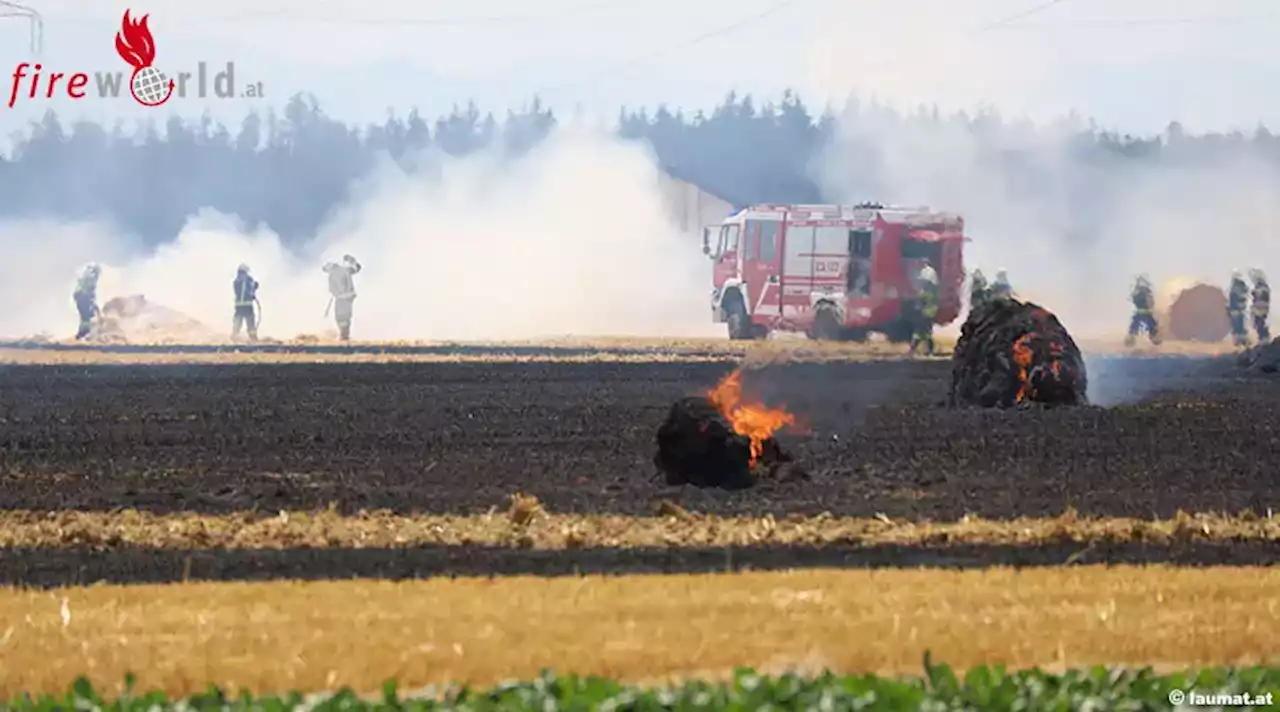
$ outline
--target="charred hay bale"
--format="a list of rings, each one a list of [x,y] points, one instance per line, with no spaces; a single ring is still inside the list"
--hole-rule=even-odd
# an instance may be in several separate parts
[[[1256,372],[1268,374],[1274,374],[1280,371],[1280,336],[1267,344],[1261,344],[1245,351],[1241,352],[1238,358],[1238,366]]]
[[[736,433],[729,421],[706,396],[685,397],[674,403],[666,419],[657,430],[657,452],[653,461],[671,486],[689,484],[704,488],[745,489],[755,484],[762,471],[775,474],[782,465],[792,462],[793,458],[771,437],[761,441],[761,451],[753,464],[750,437]],[[804,473],[797,468],[791,468],[793,477],[804,478]]]
[[[1052,313],[1036,304],[1011,298],[994,299],[969,314],[953,354],[952,379],[948,402],[951,406],[1010,407],[1035,403],[1050,405],[1086,405],[1087,375],[1082,355],[1066,329]]]

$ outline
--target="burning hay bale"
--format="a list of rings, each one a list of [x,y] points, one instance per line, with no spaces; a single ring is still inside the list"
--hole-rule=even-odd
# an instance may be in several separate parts
[[[796,423],[795,416],[782,408],[770,408],[759,403],[743,403],[741,388],[741,368],[729,375],[704,396],[686,397],[675,403],[657,433],[657,452],[653,462],[665,475],[667,484],[740,489],[750,487],[763,477],[783,479],[807,479],[803,470],[791,464],[793,459],[772,436],[778,430]]]
[[[969,315],[953,354],[952,379],[949,401],[951,406],[1010,407],[1034,403],[1053,405],[1086,405],[1086,369],[1079,349],[1065,328],[1053,314],[1038,305],[1009,298],[993,300]]]
[[[1166,340],[1218,343],[1230,334],[1230,324],[1227,312],[1228,300],[1225,291],[1220,287],[1189,279],[1176,279],[1162,285],[1158,302],[1160,306],[1160,325]]]

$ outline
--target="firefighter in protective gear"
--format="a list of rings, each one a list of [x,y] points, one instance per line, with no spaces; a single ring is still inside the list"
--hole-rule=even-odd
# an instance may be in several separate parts
[[[1270,337],[1268,321],[1269,315],[1270,289],[1265,274],[1260,270],[1254,269],[1251,274],[1254,285],[1251,295],[1252,299],[1251,310],[1254,328],[1260,343],[1266,343],[1270,341]]]
[[[85,267],[77,281],[73,297],[79,316],[79,328],[75,338],[78,340],[85,338],[90,332],[92,328],[92,320],[101,314],[96,301],[96,294],[97,286],[100,275],[100,266],[93,262]]]
[[[1245,319],[1245,314],[1249,299],[1249,289],[1239,271],[1233,271],[1231,279],[1231,284],[1228,294],[1228,313],[1233,339],[1236,346],[1248,346],[1248,337]]]
[[[933,355],[935,347],[933,332],[934,322],[938,312],[938,282],[936,272],[930,267],[926,266],[919,275],[919,287],[917,295],[911,304],[909,312],[913,330],[909,353],[915,356],[920,346],[924,346],[927,354]]]
[[[233,283],[235,298],[235,308],[233,322],[232,340],[237,340],[242,328],[247,327],[250,342],[256,342],[258,338],[255,305],[257,301],[256,294],[259,284],[250,274],[249,265],[241,264],[238,268],[236,277]]]
[[[1000,268],[997,272],[994,282],[991,287],[990,292],[992,298],[1012,297],[1013,293],[1008,277],[1007,272],[1004,268]]]
[[[1131,294],[1131,301],[1134,309],[1125,343],[1128,347],[1134,345],[1137,335],[1144,329],[1153,344],[1160,344],[1158,324],[1154,315],[1154,293],[1147,275],[1142,275],[1137,278]]]
[[[350,337],[350,328],[353,310],[353,303],[356,296],[354,285],[353,276],[361,271],[362,265],[350,254],[343,256],[343,264],[327,263],[322,270],[328,274],[329,288],[333,301],[335,318],[339,331],[340,339],[347,342]]]
[[[987,302],[990,297],[990,290],[984,274],[979,270],[975,270],[972,275],[971,279],[970,296],[970,312],[975,311]]]

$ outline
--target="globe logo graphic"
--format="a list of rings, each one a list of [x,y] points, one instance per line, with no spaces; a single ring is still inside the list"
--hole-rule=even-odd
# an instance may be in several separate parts
[[[145,67],[141,69],[136,70],[131,81],[131,90],[135,99],[141,103],[152,106],[161,104],[168,99],[171,89],[169,80],[164,73],[154,67]]]

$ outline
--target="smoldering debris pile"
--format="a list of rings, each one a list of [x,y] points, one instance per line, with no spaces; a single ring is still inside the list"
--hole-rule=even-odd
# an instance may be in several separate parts
[[[1160,326],[1166,340],[1218,343],[1230,334],[1230,325],[1227,313],[1228,299],[1223,288],[1192,279],[1181,278],[1167,282],[1161,286],[1158,302]]]
[[[102,305],[100,318],[96,320],[87,338],[90,341],[104,343],[197,343],[217,338],[218,334],[202,323],[175,310],[147,301],[144,295],[129,295],[110,299]]]
[[[781,428],[795,424],[795,417],[783,409],[741,402],[741,371],[735,371],[705,396],[686,397],[675,402],[657,432],[657,451],[653,461],[670,485],[692,485],[704,488],[745,489],[766,478],[781,480],[802,480],[808,477],[772,435]]]
[[[964,325],[953,355],[952,382],[949,397],[950,405],[1006,408],[1031,404],[1054,405],[1086,405],[1087,376],[1082,354],[1065,328],[1052,313],[1036,304],[1011,298],[994,299],[970,314]]]
[[[1238,366],[1254,372],[1272,374],[1280,373],[1280,336],[1270,342],[1256,346],[1240,353],[1238,357]]]

